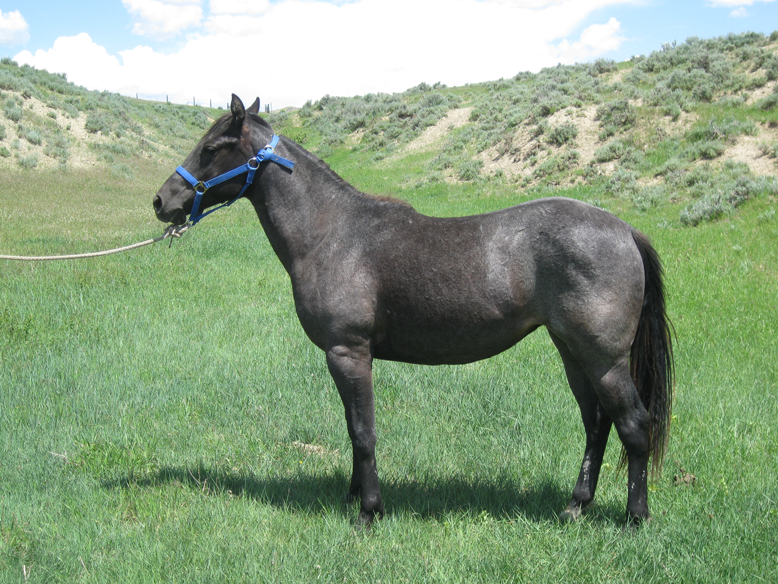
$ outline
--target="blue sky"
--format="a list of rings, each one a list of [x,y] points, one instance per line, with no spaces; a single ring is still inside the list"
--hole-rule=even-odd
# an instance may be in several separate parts
[[[42,69],[66,73],[70,80],[86,87],[179,102],[204,101],[227,102],[232,91],[251,101],[256,93],[277,107],[300,104],[323,96],[402,91],[423,81],[456,85],[506,77],[525,70],[536,71],[545,66],[607,58],[619,61],[660,49],[662,43],[751,31],[767,33],[778,30],[778,2],[771,0],[305,0],[128,0],[57,2],[48,0],[0,1],[0,54]]]

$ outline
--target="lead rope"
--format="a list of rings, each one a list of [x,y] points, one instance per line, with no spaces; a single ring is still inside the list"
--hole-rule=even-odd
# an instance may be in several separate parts
[[[80,259],[105,256],[119,253],[135,249],[161,241],[170,238],[170,245],[172,246],[173,239],[180,238],[192,225],[188,222],[182,225],[171,225],[166,228],[161,236],[131,245],[104,251],[79,254],[51,256],[24,256],[0,255],[0,260],[25,261],[50,261]]]

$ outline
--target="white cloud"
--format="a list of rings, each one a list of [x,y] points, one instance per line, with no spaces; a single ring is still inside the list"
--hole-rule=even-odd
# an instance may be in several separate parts
[[[205,24],[205,28],[210,34],[242,37],[251,36],[257,36],[261,35],[263,22],[262,18],[254,16],[219,15],[209,17]]]
[[[617,34],[621,25],[619,21],[613,17],[605,24],[600,24],[591,25],[582,32],[580,40],[571,44],[565,39],[558,47],[560,60],[567,63],[574,62],[582,62],[619,48],[625,39]]]
[[[90,89],[95,89],[117,91],[114,87],[120,82],[121,68],[118,59],[112,56],[101,46],[94,43],[87,33],[82,33],[73,37],[61,37],[56,40],[52,48],[46,51],[40,50],[36,51],[34,55],[27,51],[22,51],[13,58],[20,64],[30,64],[39,69],[44,69],[53,73],[66,73],[69,80],[78,85],[82,85]]]
[[[708,0],[708,5],[714,7],[733,7],[750,6],[758,2],[766,3],[770,3],[775,0]]]
[[[50,51],[19,54],[17,61],[68,74],[68,79],[93,89],[106,89],[131,95],[170,96],[173,101],[190,103],[192,98],[226,105],[232,91],[249,101],[258,95],[278,107],[303,104],[308,99],[316,100],[326,94],[350,96],[369,93],[402,91],[423,81],[430,83],[440,81],[451,86],[510,77],[521,71],[537,71],[546,66],[584,61],[617,49],[624,40],[619,34],[620,24],[615,18],[587,27],[578,38],[568,38],[594,10],[634,0],[357,0],[335,3],[313,0],[284,0],[269,4],[260,0],[254,6],[239,0],[211,0],[208,17],[177,53],[165,54],[143,46],[119,52],[120,61],[92,42],[86,34],[58,40]],[[128,5],[151,7],[152,0],[123,0]],[[178,5],[177,10],[201,7],[192,2]]]
[[[199,25],[202,20],[203,14],[199,0],[169,0],[165,1],[155,0],[122,0],[122,5],[137,19],[133,27],[133,33],[157,39],[166,39],[174,36],[186,29]]]
[[[750,16],[746,8],[742,6],[730,12],[730,16],[734,18],[745,18],[749,16]]]
[[[259,15],[265,13],[270,6],[269,0],[210,0],[210,14],[215,15]]]
[[[0,45],[6,45],[11,46],[25,44],[29,39],[28,24],[18,10],[6,13],[0,12]]]

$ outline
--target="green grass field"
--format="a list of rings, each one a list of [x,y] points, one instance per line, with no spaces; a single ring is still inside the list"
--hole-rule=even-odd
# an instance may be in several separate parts
[[[594,509],[575,525],[558,522],[576,479],[585,440],[577,409],[553,345],[542,329],[499,357],[465,366],[430,368],[383,362],[374,366],[379,440],[377,455],[387,514],[368,534],[352,529],[358,508],[342,503],[350,474],[350,448],[339,399],[321,353],[305,337],[297,321],[288,280],[248,202],[214,214],[170,248],[164,243],[121,255],[77,262],[0,264],[0,582],[775,582],[778,578],[778,334],[778,222],[774,197],[755,198],[729,217],[690,228],[679,223],[680,201],[638,212],[633,205],[583,186],[556,193],[597,201],[651,236],[665,263],[669,311],[676,328],[677,397],[665,471],[650,487],[653,523],[625,532],[626,476],[615,471],[620,443],[613,432]],[[104,172],[9,172],[0,189],[0,254],[75,253],[125,245],[162,233],[151,209],[151,196],[173,169],[137,164],[133,181]],[[454,186],[438,182],[413,190],[414,172],[424,161],[369,164],[367,157],[334,153],[331,165],[363,191],[400,196],[430,215],[458,215],[491,210],[527,200],[528,196],[498,179]]]

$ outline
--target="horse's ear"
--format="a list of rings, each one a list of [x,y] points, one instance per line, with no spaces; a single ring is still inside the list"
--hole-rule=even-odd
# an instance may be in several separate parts
[[[245,118],[246,111],[244,106],[238,95],[232,94],[231,108],[231,112],[233,117],[233,121],[236,122],[242,123]]]
[[[260,103],[260,99],[257,97],[253,103],[246,111],[249,113],[253,114],[257,114],[259,113]]]

